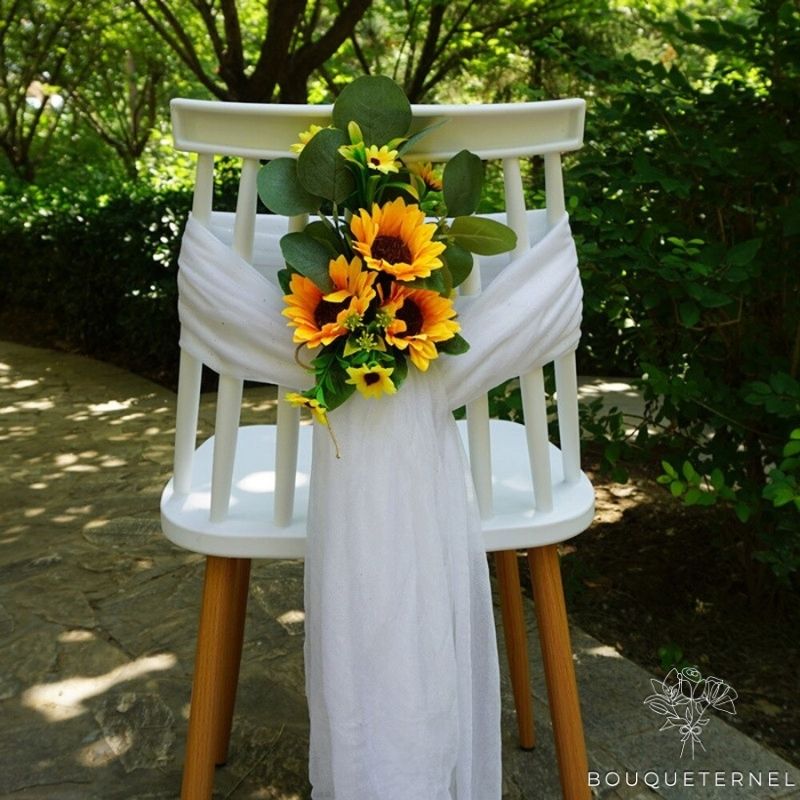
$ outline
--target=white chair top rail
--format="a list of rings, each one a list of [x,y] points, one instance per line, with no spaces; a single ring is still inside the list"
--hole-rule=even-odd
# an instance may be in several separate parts
[[[446,161],[463,149],[468,149],[483,159],[512,158],[576,150],[582,146],[585,100],[569,99],[523,103],[458,105],[413,105],[412,134],[420,129],[445,121],[420,140],[418,148],[407,154],[408,160]],[[175,149],[193,152],[261,159],[270,159],[293,155],[289,147],[298,140],[299,127],[307,128],[312,124],[324,126],[330,123],[332,105],[255,104],[197,100],[180,98],[170,101]]]

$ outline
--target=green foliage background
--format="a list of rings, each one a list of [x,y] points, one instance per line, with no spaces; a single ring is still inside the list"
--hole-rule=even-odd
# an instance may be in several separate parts
[[[647,402],[645,418],[629,433],[619,412],[589,405],[583,411],[584,432],[600,446],[604,466],[620,481],[637,458],[662,462],[661,483],[684,504],[717,506],[730,519],[720,555],[745,564],[752,596],[796,586],[800,555],[800,285],[797,261],[800,208],[797,186],[800,150],[795,124],[800,85],[800,13],[793,2],[619,2],[599,0],[582,3],[373,1],[339,49],[310,75],[304,88],[310,102],[329,101],[354,77],[367,71],[393,76],[416,102],[497,102],[584,95],[588,104],[585,148],[568,159],[567,196],[579,249],[586,303],[580,368],[584,374],[623,375],[638,381]],[[21,1],[0,0],[1,92],[0,128],[0,321],[12,311],[50,322],[62,344],[119,361],[169,381],[176,360],[175,257],[189,197],[191,162],[170,149],[167,103],[170,96],[211,97],[236,64],[221,65],[203,20],[185,3],[178,13],[199,62],[194,72],[134,7],[97,1],[83,5],[81,24],[59,15],[70,3]],[[238,3],[244,53],[239,80],[246,78],[265,35],[264,4]],[[343,4],[307,3],[288,56],[296,57],[317,27],[331,24]],[[514,417],[520,410],[513,383],[493,393],[494,412]],[[219,168],[219,203],[230,204],[236,164]],[[502,193],[490,166],[485,208],[502,206]],[[531,201],[541,203],[540,164],[529,167]],[[24,97],[34,79],[48,102]]]

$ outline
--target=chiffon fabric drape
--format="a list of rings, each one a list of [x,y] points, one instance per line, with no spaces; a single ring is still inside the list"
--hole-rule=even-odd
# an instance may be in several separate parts
[[[483,268],[492,279],[482,294],[460,305],[459,321],[472,349],[460,357],[440,356],[423,375],[411,367],[407,381],[396,395],[369,400],[357,394],[329,415],[342,451],[338,460],[325,429],[315,426],[305,577],[306,685],[310,716],[310,776],[315,800],[499,800],[501,793],[500,716],[498,665],[488,571],[468,466],[451,411],[504,380],[575,349],[579,336],[581,293],[575,251],[566,215],[547,232],[543,213],[529,213],[532,249],[509,263],[508,256],[484,260]],[[179,268],[181,346],[219,372],[301,389],[311,384],[307,373],[296,364],[291,334],[280,312],[286,306],[272,276],[282,264],[278,243],[287,221],[271,217],[259,223],[252,266],[231,251],[230,216],[215,214],[207,227],[190,217],[184,236]]]

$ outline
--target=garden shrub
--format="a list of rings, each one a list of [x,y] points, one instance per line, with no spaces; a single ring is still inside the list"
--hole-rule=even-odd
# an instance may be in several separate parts
[[[192,200],[186,191],[157,191],[140,184],[113,196],[76,195],[67,189],[28,187],[24,195],[10,195],[2,199],[0,235],[0,302],[5,308],[16,307],[53,319],[61,342],[84,353],[117,362],[155,378],[171,381],[177,361],[177,256],[183,224]]]
[[[800,87],[800,14],[793,4],[766,1],[746,23],[693,19],[681,14],[662,33],[678,51],[701,53],[687,65],[603,57],[595,52],[572,51],[570,59],[599,90],[587,116],[587,145],[568,175],[573,228],[578,238],[586,297],[583,359],[607,374],[639,374],[648,412],[633,436],[626,437],[619,415],[586,420],[606,443],[606,466],[619,468],[635,447],[651,454],[656,446],[663,459],[662,482],[688,505],[719,505],[732,513],[724,549],[740,557],[755,595],[768,585],[763,564],[786,586],[796,579],[800,555],[800,274],[796,264],[800,216],[797,180],[800,169],[800,143],[791,128]]]

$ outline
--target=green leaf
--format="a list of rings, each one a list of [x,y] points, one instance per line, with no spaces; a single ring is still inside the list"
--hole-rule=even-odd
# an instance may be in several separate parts
[[[325,407],[330,411],[334,410],[341,405],[352,396],[356,389],[355,385],[346,383],[344,378],[348,377],[345,372],[343,379],[337,375],[336,377],[330,376],[328,382],[328,388],[323,391]]]
[[[672,479],[678,479],[678,474],[674,467],[670,463],[666,461],[662,461],[661,464],[662,468],[666,474]]]
[[[458,286],[464,282],[471,272],[473,265],[473,256],[469,251],[454,242],[450,242],[441,257],[448,269],[452,277],[452,286]]]
[[[280,287],[284,294],[290,294],[290,283],[292,272],[288,268],[284,268],[277,271],[277,277]]]
[[[696,325],[700,318],[700,310],[697,304],[693,301],[683,301],[679,307],[679,314],[682,324],[686,327],[692,327]]]
[[[455,243],[472,252],[482,255],[493,255],[513,250],[517,243],[516,234],[509,228],[501,223],[486,218],[467,216],[458,216],[453,220],[449,230],[449,235]]]
[[[711,484],[715,490],[720,491],[725,485],[725,480],[724,475],[720,468],[715,468],[710,475],[710,480]]]
[[[408,365],[406,357],[399,353],[394,356],[394,365],[391,379],[395,386],[399,389],[406,379],[408,372]]]
[[[403,90],[390,78],[383,76],[361,76],[345,87],[334,103],[333,114],[333,122],[339,128],[346,130],[349,122],[354,121],[360,126],[366,145],[376,144],[381,145],[394,138],[405,136],[411,124],[412,116],[410,104]]]
[[[437,350],[441,353],[446,353],[450,355],[456,355],[464,353],[468,351],[470,346],[468,342],[459,334],[455,334],[452,338],[445,341],[437,343]]]
[[[410,288],[418,288],[436,292],[444,297],[449,297],[453,287],[452,278],[449,271],[445,266],[432,271],[430,276],[409,281],[402,284]]]
[[[695,485],[699,484],[700,480],[700,476],[690,462],[685,461],[682,466],[683,475],[690,484]]]
[[[695,487],[693,487],[688,489],[684,498],[684,503],[687,505],[695,505],[700,504],[701,499],[703,495],[702,491]]]
[[[743,501],[740,501],[735,504],[734,510],[740,522],[745,523],[751,518],[752,510],[748,504]]]
[[[629,471],[620,465],[615,465],[611,471],[611,477],[614,482],[619,483],[627,483],[629,478]]]
[[[454,217],[473,214],[477,209],[481,198],[484,176],[484,165],[480,158],[467,150],[460,150],[446,165],[443,172],[443,195],[448,215]]]
[[[792,440],[786,445],[783,450],[783,456],[788,457],[800,454],[800,441],[796,440]]]
[[[774,491],[770,492],[769,497],[772,501],[774,507],[781,507],[793,501],[797,495],[793,488],[789,485],[784,483],[775,487]]]
[[[445,124],[450,120],[443,119],[422,129],[403,141],[397,148],[400,155],[401,155],[409,151],[411,147],[431,132]]]
[[[312,236],[304,232],[297,232],[284,235],[280,241],[281,250],[285,260],[296,271],[310,279],[324,292],[329,292],[333,287],[329,274],[330,255],[327,247]]]
[[[717,308],[727,305],[732,302],[732,298],[728,295],[698,283],[689,283],[686,287],[687,292],[691,297],[699,302],[704,308]]]
[[[334,258],[341,253],[342,247],[342,243],[333,228],[328,224],[319,219],[311,222],[304,228],[303,232],[309,235],[326,247],[330,255]]]
[[[732,247],[727,253],[725,259],[728,264],[736,266],[744,266],[751,262],[760,248],[762,240],[759,238],[742,242]]]
[[[262,167],[259,171],[257,179],[257,186],[258,194],[265,206],[274,213],[289,216],[315,212],[320,208],[321,198],[306,190],[300,181],[297,171],[297,160],[290,158],[280,158],[272,161]]]
[[[683,482],[677,480],[672,482],[670,486],[670,490],[673,496],[677,497],[683,494],[686,488]]]
[[[605,446],[603,454],[605,459],[614,466],[620,457],[622,449],[620,441],[613,441]]]
[[[297,161],[297,173],[304,189],[308,192],[336,203],[342,203],[355,189],[355,181],[346,161],[338,152],[338,148],[349,143],[347,135],[340,130],[325,128],[317,133],[303,149]]]

